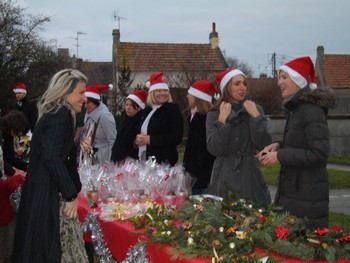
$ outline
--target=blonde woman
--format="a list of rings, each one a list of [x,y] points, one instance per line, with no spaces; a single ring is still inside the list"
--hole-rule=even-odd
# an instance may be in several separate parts
[[[76,154],[76,144],[74,140],[75,115],[82,110],[83,105],[87,100],[85,94],[87,78],[79,71],[72,69],[65,69],[55,74],[52,78],[47,89],[38,104],[39,114],[38,121],[32,140],[30,155],[30,163],[22,193],[17,221],[14,246],[13,262],[88,262],[83,240],[80,224],[77,218],[78,202],[76,198],[81,189],[81,182],[77,171]]]
[[[178,160],[177,146],[182,142],[183,130],[183,120],[182,115],[177,104],[172,103],[172,98],[170,94],[168,85],[164,82],[162,73],[153,73],[150,78],[150,84],[149,93],[147,99],[147,103],[148,107],[146,107],[141,118],[141,132],[136,137],[135,143],[139,148],[139,159],[144,160],[151,156],[155,156],[157,162],[170,164],[172,166],[176,164]]]

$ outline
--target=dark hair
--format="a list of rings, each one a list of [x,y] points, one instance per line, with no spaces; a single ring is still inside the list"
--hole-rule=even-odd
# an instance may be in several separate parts
[[[0,119],[0,125],[2,129],[8,133],[9,133],[13,132],[17,134],[22,133],[23,135],[27,133],[29,130],[29,124],[27,119],[24,114],[20,111],[16,110],[12,110],[5,115]]]
[[[87,97],[87,99],[88,101],[93,103],[97,106],[101,105],[100,104],[100,101],[98,99]]]
[[[129,98],[127,98],[126,101],[129,100],[131,102],[132,108],[136,110],[140,108],[141,108],[135,101]]]

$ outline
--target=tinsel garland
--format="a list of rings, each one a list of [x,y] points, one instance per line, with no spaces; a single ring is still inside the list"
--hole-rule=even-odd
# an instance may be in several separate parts
[[[129,248],[126,259],[123,260],[122,263],[152,263],[148,260],[147,255],[147,253],[144,245],[143,245],[139,243],[134,246],[130,248]]]
[[[108,248],[104,239],[104,236],[102,232],[101,227],[98,221],[97,220],[97,214],[90,211],[87,214],[86,218],[82,226],[82,229],[83,233],[87,233],[87,232],[91,231],[91,236],[94,247],[95,252],[99,259],[99,263],[111,263],[116,262],[113,258]]]
[[[10,197],[10,203],[15,212],[18,212],[19,205],[21,200],[21,188],[19,185],[15,191],[11,193],[9,199]]]

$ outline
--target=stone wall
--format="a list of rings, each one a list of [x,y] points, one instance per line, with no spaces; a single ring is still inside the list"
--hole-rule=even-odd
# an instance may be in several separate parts
[[[342,156],[346,156],[350,157],[350,116],[335,115],[328,117],[328,124],[330,133],[330,137],[331,155]],[[273,140],[276,141],[282,140],[285,123],[286,119],[281,116],[269,116],[269,123],[268,127],[269,131],[272,136]]]

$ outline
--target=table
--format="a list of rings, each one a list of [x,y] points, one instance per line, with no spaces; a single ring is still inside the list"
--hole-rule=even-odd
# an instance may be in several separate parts
[[[132,223],[126,220],[125,221],[117,220],[110,222],[103,221],[98,218],[106,243],[113,257],[119,262],[123,261],[126,257],[129,249],[135,245],[141,240],[147,240],[146,236],[142,235],[142,230],[135,230]],[[148,259],[153,263],[163,263],[167,262],[180,263],[204,263],[211,262],[211,258],[201,258],[183,259],[171,260],[170,256],[166,251],[172,247],[168,246],[162,246],[155,244],[149,244],[146,248]],[[84,222],[88,212],[96,210],[97,213],[99,208],[91,208],[87,207],[88,201],[84,196],[80,195],[78,197],[79,204],[78,211],[79,220],[82,224]],[[287,258],[271,253],[278,259],[283,259],[285,263],[302,263],[305,262],[297,259]],[[90,233],[84,234],[84,240],[88,242],[92,242]],[[257,249],[257,251],[262,257],[265,255],[264,251]],[[309,261],[309,263],[326,263],[326,261]],[[339,260],[338,263],[345,263],[350,261],[344,260]]]

